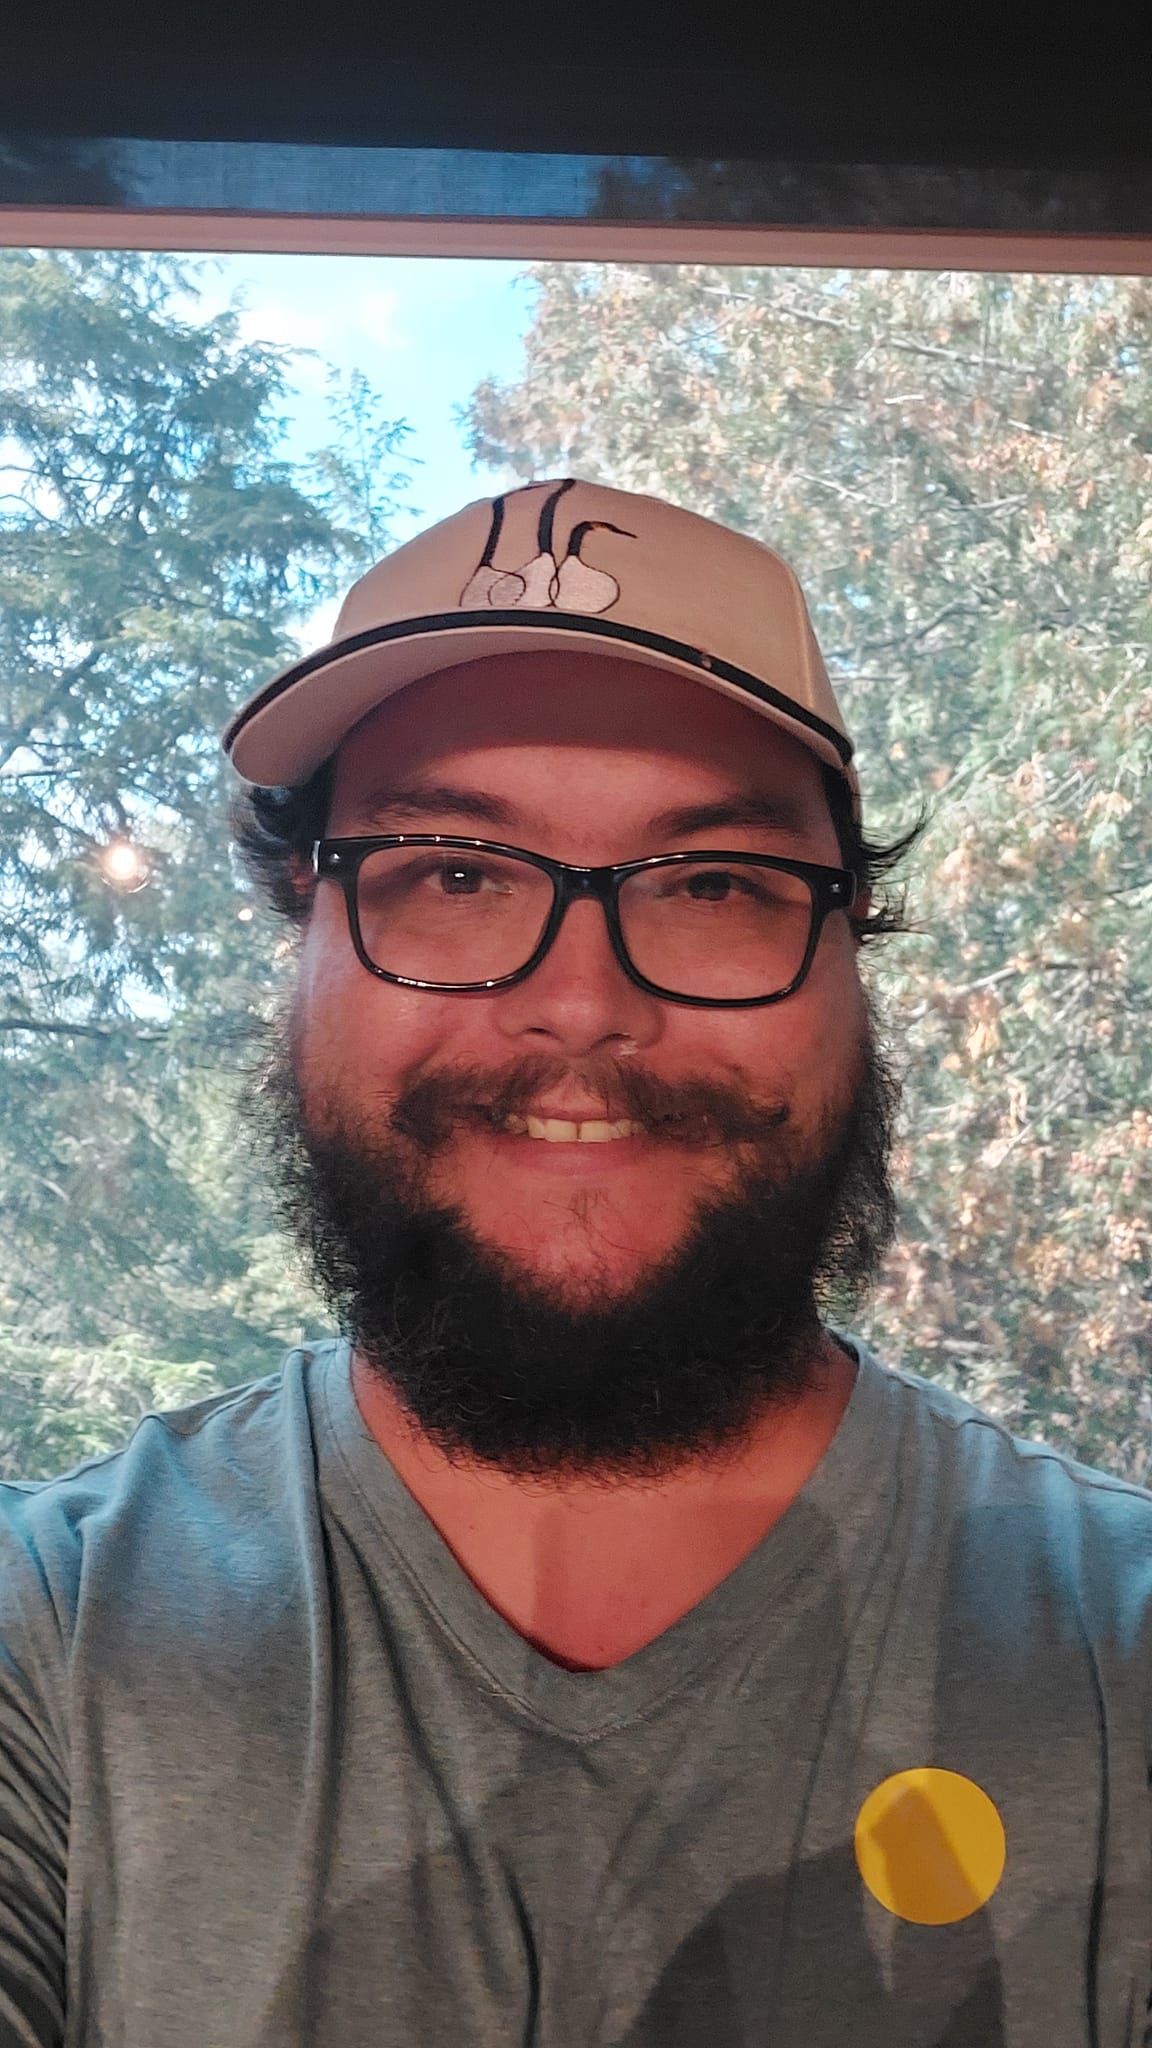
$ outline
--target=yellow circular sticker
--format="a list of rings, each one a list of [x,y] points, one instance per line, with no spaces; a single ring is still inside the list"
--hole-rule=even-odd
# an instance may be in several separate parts
[[[900,1771],[881,1782],[864,1801],[857,1818],[854,1837],[856,1860],[865,1885],[882,1905],[901,1918],[921,1925],[941,1925],[965,1919],[989,1901],[1000,1880],[1006,1857],[1005,1832],[997,1808],[980,1786],[967,1777],[948,1770],[928,1767]]]

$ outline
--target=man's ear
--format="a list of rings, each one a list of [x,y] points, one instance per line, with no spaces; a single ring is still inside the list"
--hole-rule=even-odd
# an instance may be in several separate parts
[[[857,894],[852,908],[851,917],[854,922],[861,922],[866,919],[870,911],[872,902],[872,893],[869,888]],[[859,938],[859,932],[855,935]]]

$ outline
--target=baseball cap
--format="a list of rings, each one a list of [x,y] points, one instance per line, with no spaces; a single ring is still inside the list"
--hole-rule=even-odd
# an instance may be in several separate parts
[[[792,735],[845,779],[858,824],[862,807],[850,740],[817,644],[801,588],[791,568],[769,546],[663,500],[573,478],[545,480],[467,506],[388,554],[355,583],[341,607],[332,640],[267,682],[231,720],[222,743],[241,778],[271,788],[306,782],[358,723],[388,697],[423,677],[485,657],[564,647],[683,674],[746,705]]]

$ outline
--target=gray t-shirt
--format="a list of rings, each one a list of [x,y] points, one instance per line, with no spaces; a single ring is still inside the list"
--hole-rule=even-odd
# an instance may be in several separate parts
[[[860,1367],[849,1407],[820,1466],[783,1518],[719,1587],[661,1637],[612,1670],[573,1674],[538,1654],[484,1601],[371,1438],[355,1406],[345,1344],[292,1353],[279,1371],[244,1388],[141,1421],[127,1446],[48,1482],[0,1485],[0,2043],[3,2048],[515,2048],[1134,2048],[1145,2041],[1152,1958],[1150,1797],[1152,1495],[1020,1441],[957,1397],[881,1366],[855,1338]],[[903,1772],[902,1795],[871,1835],[861,1828]],[[936,1811],[926,1785],[959,1787],[969,1805]]]

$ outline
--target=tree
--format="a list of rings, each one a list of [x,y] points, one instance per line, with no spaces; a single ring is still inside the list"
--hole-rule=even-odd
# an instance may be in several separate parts
[[[566,264],[538,266],[522,375],[480,385],[464,418],[474,455],[524,477],[576,474],[666,496],[775,544],[800,573],[859,756],[869,836],[896,838],[926,793],[933,819],[908,871],[920,931],[891,941],[864,969],[887,1004],[892,1039],[905,1049],[906,1113],[896,1161],[903,1227],[860,1328],[888,1362],[953,1384],[1011,1424],[1147,1484],[1152,1477],[1152,1168],[1148,786],[1152,763],[1152,429],[1148,280]]]
[[[221,727],[247,694],[294,655],[300,621],[386,541],[406,479],[402,423],[388,423],[363,379],[335,392],[337,444],[300,466],[280,454],[288,350],[241,340],[235,311],[208,320],[198,313],[195,268],[164,255],[0,253],[0,1201],[6,1256],[0,1283],[0,1371],[9,1395],[0,1435],[0,1468],[43,1469],[67,1445],[119,1442],[150,1388],[235,1383],[269,1370],[315,1305],[289,1265],[231,1111],[236,1082],[277,979],[280,932],[255,906],[230,858]],[[43,1392],[53,1386],[75,1429],[45,1436]]]

